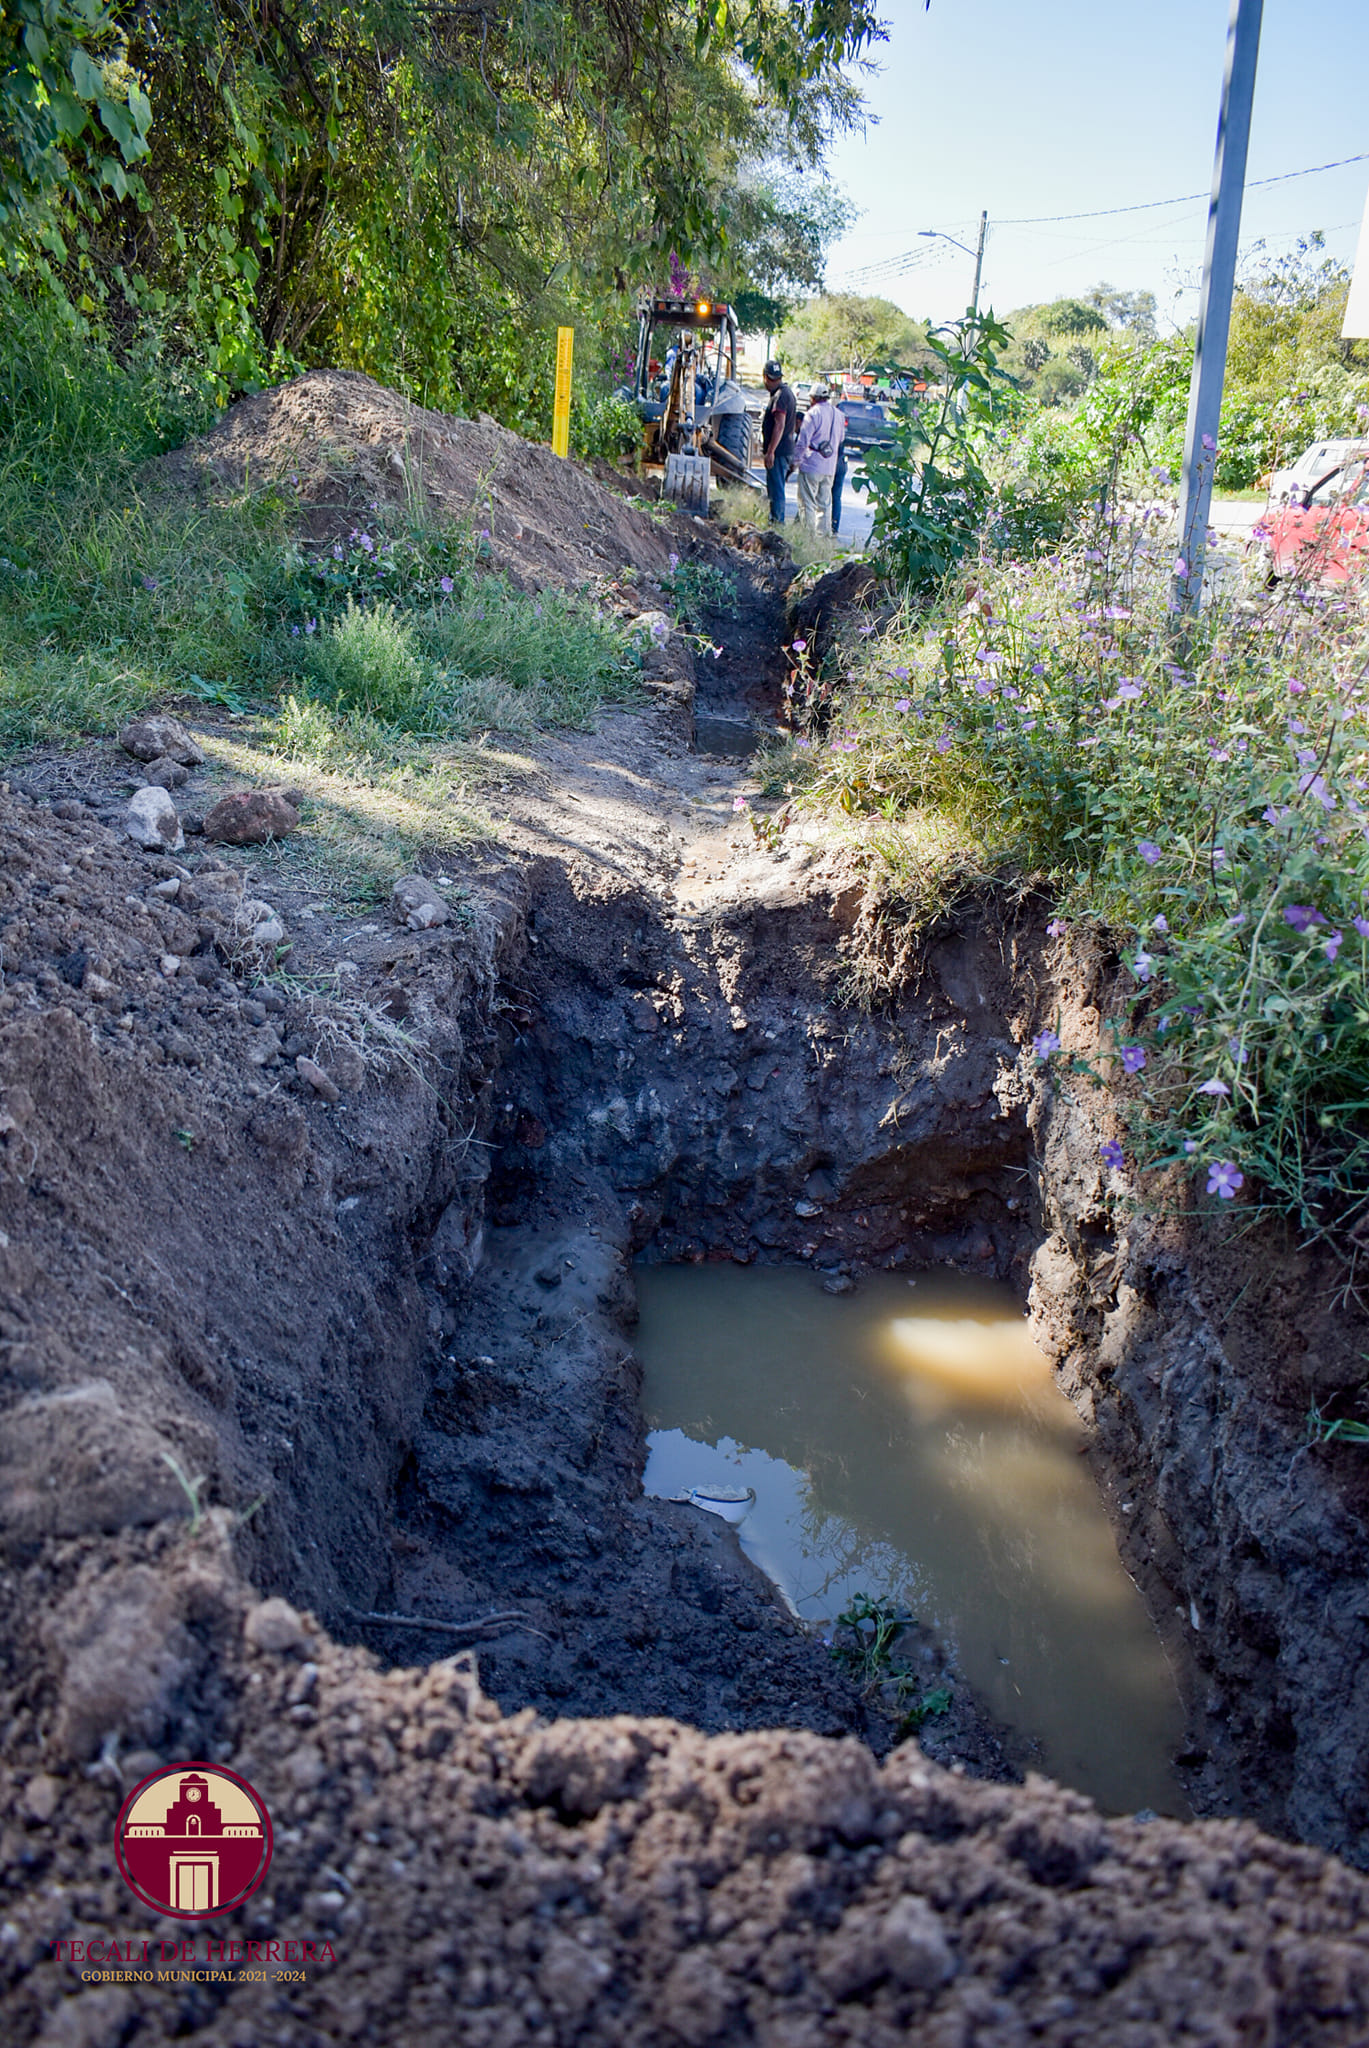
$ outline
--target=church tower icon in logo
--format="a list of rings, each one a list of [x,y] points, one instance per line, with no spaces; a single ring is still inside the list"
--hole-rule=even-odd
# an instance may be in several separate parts
[[[186,1918],[210,1917],[227,1912],[250,1896],[265,1878],[272,1852],[272,1831],[265,1804],[246,1780],[221,1768],[200,1763],[170,1765],[142,1782],[125,1802],[116,1827],[116,1855],[125,1881],[147,1905]]]

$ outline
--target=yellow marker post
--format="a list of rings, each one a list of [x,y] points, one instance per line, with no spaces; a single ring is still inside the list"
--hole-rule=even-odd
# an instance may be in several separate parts
[[[569,451],[569,427],[574,327],[562,326],[557,329],[557,351],[552,443],[552,450],[555,455],[566,458]]]

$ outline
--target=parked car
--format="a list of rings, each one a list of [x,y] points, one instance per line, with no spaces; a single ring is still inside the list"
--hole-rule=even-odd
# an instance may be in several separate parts
[[[849,455],[860,453],[872,447],[890,445],[894,438],[894,430],[881,406],[871,401],[849,399],[839,401],[839,406],[847,421],[845,444]]]
[[[1369,456],[1369,441],[1342,438],[1323,441],[1315,444],[1303,453],[1292,466],[1273,472],[1269,486],[1269,501],[1272,506],[1288,502],[1296,495],[1313,490],[1323,478],[1347,461],[1359,456]]]
[[[1306,581],[1338,585],[1357,580],[1369,570],[1369,457],[1364,454],[1342,463],[1315,481],[1310,488],[1295,490],[1288,502],[1266,515],[1263,565],[1270,580],[1296,577]]]

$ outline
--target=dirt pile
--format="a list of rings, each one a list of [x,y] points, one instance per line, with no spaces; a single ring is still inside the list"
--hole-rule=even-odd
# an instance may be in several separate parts
[[[209,490],[275,487],[299,507],[302,530],[316,541],[332,540],[384,513],[394,519],[449,524],[488,534],[488,560],[523,588],[582,584],[597,575],[617,575],[624,567],[659,576],[691,524],[680,515],[651,516],[644,499],[607,487],[575,461],[558,459],[546,446],[525,441],[486,417],[470,421],[423,409],[358,372],[315,369],[290,382],[237,401],[210,432],[160,460],[154,472],[165,484]]]
[[[1038,1780],[1023,1788],[975,1784],[936,1768],[909,1743],[879,1767],[860,1744],[781,1732],[708,1738],[665,1719],[540,1723],[531,1714],[505,1719],[482,1694],[467,1655],[388,1675],[286,1609],[262,1629],[226,1559],[221,1528],[177,1536],[122,1566],[123,1602],[162,1640],[174,1602],[214,1650],[222,1700],[216,1753],[252,1779],[275,1815],[277,1851],[263,1893],[211,1927],[215,1943],[264,1942],[287,1929],[314,1949],[306,1971],[282,1962],[179,1984],[92,1983],[111,1942],[204,1942],[203,1929],[154,1918],[125,1892],[109,1856],[120,1760],[54,1777],[30,1732],[52,1709],[38,1697],[2,1771],[6,1897],[0,2006],[10,2040],[92,2044],[186,2039],[238,2048],[345,2040],[491,2047],[753,2042],[788,2048],[923,2042],[934,2048],[1097,2043],[1112,2048],[1360,2043],[1369,2024],[1369,1960],[1362,1939],[1369,1885],[1312,1852],[1274,1843],[1247,1826],[1101,1821],[1085,1801]],[[60,1679],[59,1712],[86,1711],[93,1665],[105,1658],[108,1694],[125,1685],[110,1639],[97,1637],[93,1657]],[[110,1613],[108,1584],[78,1572],[62,1591],[62,1613]]]

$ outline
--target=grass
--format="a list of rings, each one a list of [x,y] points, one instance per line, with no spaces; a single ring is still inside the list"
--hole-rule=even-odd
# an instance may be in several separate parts
[[[281,754],[330,778],[331,804],[341,813],[340,789],[357,781],[362,811],[389,806],[382,842],[408,844],[422,819],[448,830],[448,814],[469,816],[468,792],[485,774],[459,748],[495,731],[526,742],[541,726],[589,724],[601,703],[630,694],[638,654],[592,601],[563,593],[525,594],[495,574],[484,536],[410,525],[358,531],[324,551],[297,542],[295,507],[280,489],[246,490],[212,505],[164,486],[147,463],[213,417],[205,395],[148,341],[124,363],[8,302],[0,316],[0,755],[108,731],[155,702],[187,698],[275,716],[272,741]],[[456,809],[436,794],[457,783]],[[278,763],[262,757],[261,770],[278,780]]]

